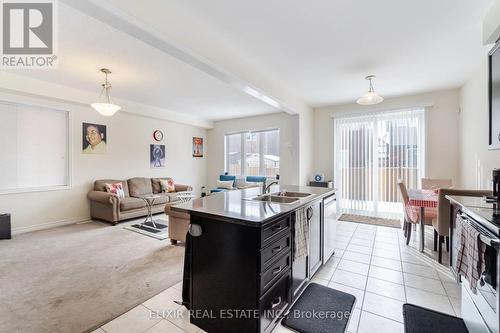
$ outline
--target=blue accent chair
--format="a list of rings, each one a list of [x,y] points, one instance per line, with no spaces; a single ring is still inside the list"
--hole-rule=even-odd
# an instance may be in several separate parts
[[[219,178],[220,181],[233,181],[233,185],[231,186],[235,187],[236,176],[226,175],[220,175]],[[211,193],[215,193],[228,191],[227,189],[217,188],[210,190]]]
[[[267,177],[263,176],[247,176],[246,178],[246,182],[263,183],[265,183],[267,181]]]

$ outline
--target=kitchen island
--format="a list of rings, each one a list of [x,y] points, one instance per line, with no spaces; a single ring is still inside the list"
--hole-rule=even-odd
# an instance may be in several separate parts
[[[262,196],[260,187],[236,191],[228,191],[175,206],[174,210],[190,214],[191,224],[201,227],[201,235],[190,237],[186,249],[185,277],[184,286],[187,302],[186,306],[191,310],[191,322],[208,332],[270,332],[276,324],[280,315],[284,313],[304,288],[310,279],[326,260],[323,248],[324,231],[323,204],[324,200],[331,200],[335,194],[333,189],[324,188],[280,185],[272,187],[270,191],[273,195]],[[308,231],[307,255],[294,256],[294,241],[296,236],[295,221],[297,213],[307,217]]]

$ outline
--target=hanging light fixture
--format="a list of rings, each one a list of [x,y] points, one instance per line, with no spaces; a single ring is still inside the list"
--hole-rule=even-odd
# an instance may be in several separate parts
[[[100,96],[102,99],[102,101],[95,103],[91,103],[91,107],[104,116],[112,116],[122,108],[116,104],[112,104],[110,99],[109,92],[111,88],[111,85],[108,80],[108,74],[113,73],[109,69],[103,68],[99,70],[105,75],[105,80],[102,86],[102,91]]]
[[[384,100],[384,98],[377,94],[374,89],[373,86],[372,80],[377,76],[374,75],[369,75],[364,78],[369,81],[369,91],[360,98],[357,101],[358,104],[363,105],[374,105],[380,103]]]

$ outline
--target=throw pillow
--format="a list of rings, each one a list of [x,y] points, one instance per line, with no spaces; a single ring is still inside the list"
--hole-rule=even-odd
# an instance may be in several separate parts
[[[106,183],[106,191],[118,197],[119,198],[124,198],[125,196],[122,183],[120,183],[110,184]]]
[[[217,188],[226,189],[230,190],[233,189],[233,182],[232,180],[228,181],[222,181],[218,180],[217,183]]]
[[[173,179],[171,178],[167,178],[169,179],[160,179],[160,183],[161,189],[162,192],[166,192],[170,193],[175,192],[175,183]]]
[[[161,191],[162,193],[167,192],[168,182],[168,180],[166,179],[161,179],[159,180]]]
[[[167,192],[172,193],[170,192],[175,192],[175,183],[173,179],[172,178],[168,178],[167,181]]]

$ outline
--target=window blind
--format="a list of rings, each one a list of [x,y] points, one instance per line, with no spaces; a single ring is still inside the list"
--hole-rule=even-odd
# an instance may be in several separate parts
[[[69,123],[69,115],[67,111],[56,110],[40,107],[4,102],[0,102],[0,145],[2,153],[0,157],[0,192],[32,190],[65,186],[69,186]]]
[[[339,189],[338,202],[341,211],[350,212],[366,215],[385,216],[400,216],[402,209],[401,200],[397,185],[397,179],[403,180],[408,188],[418,188],[419,180],[424,176],[425,166],[425,132],[424,111],[423,107],[412,109],[398,110],[361,115],[345,116],[334,119],[335,141],[335,178],[336,184]]]

